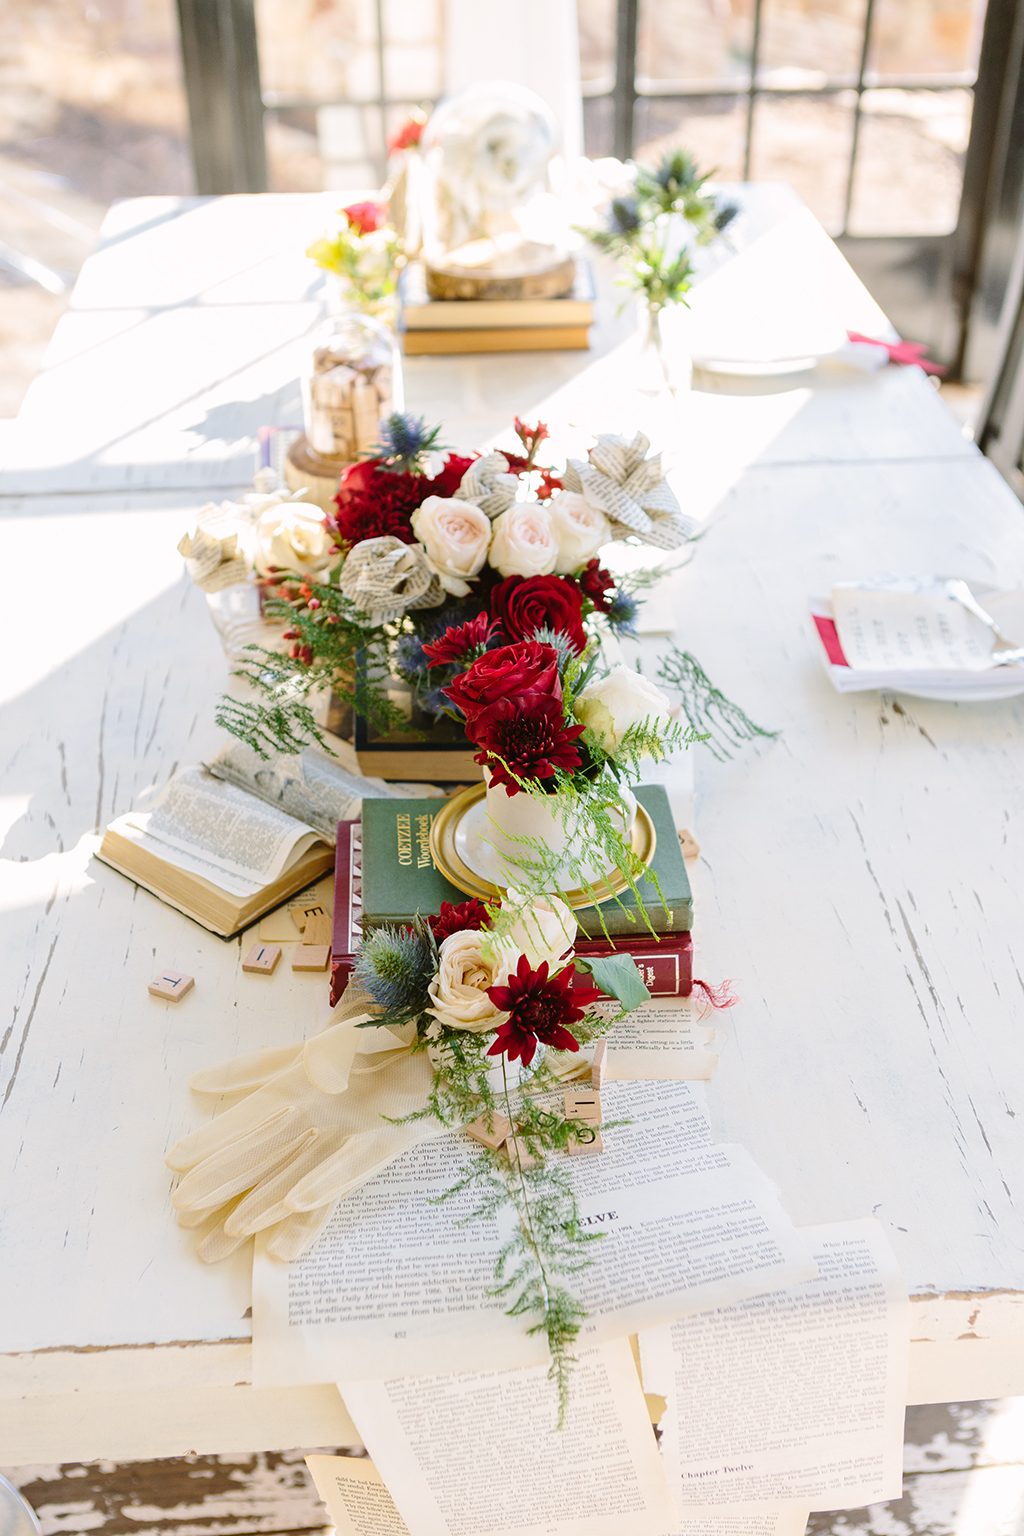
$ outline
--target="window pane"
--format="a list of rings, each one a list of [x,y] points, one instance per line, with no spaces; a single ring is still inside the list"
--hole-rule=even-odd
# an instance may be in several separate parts
[[[752,8],[748,0],[735,5],[717,4],[712,0],[640,0],[637,52],[637,76],[654,81],[674,80],[707,85],[726,83],[746,84],[749,77],[749,63],[752,28]]]
[[[577,5],[581,77],[584,83],[598,83],[604,88],[609,88],[615,76],[616,0],[579,0]]]
[[[865,92],[849,231],[857,235],[947,233],[955,227],[958,214],[964,157],[970,126],[972,95],[967,90],[917,91],[874,90]]]
[[[876,0],[869,62],[871,70],[882,75],[912,77],[917,75],[976,70],[986,0]]]
[[[377,35],[377,7],[373,0],[255,0],[262,88],[271,103],[278,97],[313,102],[375,102],[379,95],[379,65]],[[428,99],[439,95],[441,87],[441,0],[391,0],[383,6],[386,90],[389,97]]]
[[[778,84],[799,85],[812,84],[826,77],[855,77],[859,62],[867,0],[768,0],[764,0],[759,53],[759,80]]]
[[[759,97],[755,107],[751,174],[754,179],[783,180],[794,186],[831,234],[841,230],[852,139],[854,92],[845,92],[835,95],[811,97]]]
[[[718,180],[739,180],[742,172],[746,99],[738,97],[717,97],[684,102],[663,102],[653,99],[637,101],[635,158],[646,163],[656,161],[666,150],[681,146],[693,154],[701,167],[714,172]]]

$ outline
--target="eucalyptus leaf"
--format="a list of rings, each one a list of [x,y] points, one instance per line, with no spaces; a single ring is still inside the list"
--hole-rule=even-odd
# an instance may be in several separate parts
[[[595,983],[603,992],[616,999],[625,1010],[629,1011],[650,1000],[651,994],[646,986],[634,961],[626,954],[599,957],[576,958],[576,968],[590,973]]]

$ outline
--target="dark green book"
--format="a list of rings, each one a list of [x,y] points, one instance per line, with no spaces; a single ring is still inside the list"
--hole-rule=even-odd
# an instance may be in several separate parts
[[[362,920],[364,928],[410,921],[416,913],[436,913],[444,900],[456,904],[467,898],[436,867],[430,852],[430,826],[442,801],[418,799],[365,799],[362,808]],[[635,792],[652,819],[657,834],[653,864],[665,905],[651,879],[640,882],[640,896],[652,926],[657,933],[691,931],[693,915],[692,895],[666,790],[660,785],[642,786]],[[589,936],[600,936],[604,930],[596,911],[601,910],[607,931],[611,936],[632,935],[646,931],[646,925],[637,914],[635,896],[627,889],[621,896],[622,907],[612,898],[599,909],[583,908],[578,914],[581,929]]]

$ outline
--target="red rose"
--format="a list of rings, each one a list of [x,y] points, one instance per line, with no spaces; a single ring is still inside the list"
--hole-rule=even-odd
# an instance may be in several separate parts
[[[362,201],[345,207],[342,211],[346,216],[350,228],[360,236],[377,231],[386,222],[386,209],[384,205],[369,201]]]
[[[464,456],[453,454],[448,454],[438,475],[429,480],[419,477],[424,488],[421,499],[425,499],[428,495],[436,495],[446,499],[455,497],[462,479],[476,456]]]
[[[530,640],[538,628],[546,626],[565,634],[576,651],[581,652],[587,643],[582,620],[583,598],[578,586],[572,581],[556,574],[524,578],[510,576],[494,587],[491,599],[491,611],[510,640]]]
[[[581,725],[566,725],[560,690],[558,698],[546,693],[527,692],[513,698],[503,697],[479,711],[466,724],[466,734],[473,743],[481,748],[474,760],[490,768],[492,783],[505,785],[510,796],[520,791],[517,779],[540,781],[554,776],[556,769],[573,770],[581,765],[581,757],[575,742],[585,728]]]
[[[472,898],[458,905],[442,902],[439,913],[427,919],[435,941],[439,945],[450,935],[457,932],[469,930],[479,930],[489,922],[489,914],[485,903],[477,898]]]
[[[595,557],[589,561],[577,578],[580,589],[599,612],[607,612],[609,607],[608,592],[614,592],[614,580],[610,573],[600,565],[599,559]]]
[[[472,652],[484,649],[492,637],[496,624],[485,611],[460,625],[449,626],[436,641],[423,643],[422,649],[428,660],[428,666],[451,665],[461,662]]]
[[[483,709],[502,699],[513,701],[526,694],[544,695],[556,699],[561,710],[561,687],[558,674],[558,657],[553,647],[535,641],[509,645],[484,653],[464,672],[456,676],[444,692],[469,721]]]

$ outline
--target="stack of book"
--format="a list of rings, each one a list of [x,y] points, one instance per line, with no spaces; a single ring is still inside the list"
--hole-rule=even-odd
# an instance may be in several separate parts
[[[433,299],[428,295],[422,268],[413,264],[403,271],[398,285],[400,334],[405,355],[449,354],[551,350],[585,350],[589,345],[589,329],[594,317],[595,288],[591,271],[585,260],[576,260],[576,280],[569,293],[554,299]]]
[[[331,1001],[334,1005],[347,983],[362,934],[376,926],[408,924],[416,916],[437,913],[443,901],[458,905],[467,895],[451,884],[434,863],[429,846],[430,824],[443,801],[411,799],[365,800],[361,820],[338,823],[332,956]],[[582,909],[576,951],[582,957],[626,952],[633,957],[652,996],[689,996],[692,990],[692,894],[667,794],[662,785],[640,787],[636,794],[654,822],[656,841],[652,867],[659,886],[647,879],[638,886],[642,907],[654,933],[639,914],[635,896],[628,891],[597,908]]]

